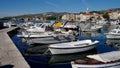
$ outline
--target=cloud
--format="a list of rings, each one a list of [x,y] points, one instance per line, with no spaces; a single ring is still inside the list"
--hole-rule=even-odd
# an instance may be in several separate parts
[[[54,7],[58,7],[58,5],[48,1],[45,1],[45,3],[49,5]]]

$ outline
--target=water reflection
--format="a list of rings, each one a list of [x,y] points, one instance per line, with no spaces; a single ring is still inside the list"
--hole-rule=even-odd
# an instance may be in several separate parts
[[[19,51],[23,53],[27,50],[25,49],[29,49],[29,45],[28,44],[27,45],[25,41],[24,43],[22,39],[17,37],[17,35],[16,35],[12,37],[12,39],[14,43],[19,50]]]
[[[31,45],[30,46],[26,51],[26,54],[40,54],[41,55],[46,53],[44,52],[48,53],[47,49],[48,51],[48,45],[38,44],[33,44]]]
[[[26,55],[28,61],[33,62],[31,63],[35,63],[39,64],[37,63],[42,64],[40,63],[45,64],[53,65],[58,64],[63,64],[70,63],[70,62],[75,60],[84,58],[86,55],[97,54],[97,50],[95,49],[94,49],[84,52],[77,53],[71,54],[57,55],[51,55],[50,53],[48,54],[44,54],[44,52],[41,54],[30,54],[29,52],[29,55]]]
[[[120,49],[120,40],[116,39],[118,40],[114,39],[107,39],[106,44],[109,46],[117,48],[119,51]]]
[[[51,56],[51,57],[48,63],[51,64],[65,63],[67,63],[74,60],[84,58],[86,55],[95,54],[97,53],[96,49],[94,49],[84,52],[71,54],[57,55],[55,55]]]

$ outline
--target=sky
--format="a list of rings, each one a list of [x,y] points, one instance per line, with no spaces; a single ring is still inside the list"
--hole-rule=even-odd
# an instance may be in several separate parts
[[[120,0],[0,0],[0,18],[8,16],[14,16],[28,14],[34,14],[48,12],[67,12],[74,13],[85,12],[87,7],[88,8],[89,8],[90,11],[96,11],[108,9],[115,8],[120,8]]]

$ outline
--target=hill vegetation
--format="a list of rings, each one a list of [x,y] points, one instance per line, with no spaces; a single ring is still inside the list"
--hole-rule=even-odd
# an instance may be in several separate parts
[[[67,14],[71,14],[67,12],[58,12],[60,13],[56,12],[46,12],[46,13],[32,14],[20,15],[20,16],[6,17],[0,19],[1,20],[11,20],[13,18],[18,18],[16,19],[20,18],[18,19],[29,18],[33,18],[37,17],[38,18],[42,17],[46,17],[47,20],[57,20],[61,18],[63,16],[61,15]],[[105,10],[97,11],[92,11],[89,13],[95,13],[104,14],[106,12],[111,11],[115,11],[120,10],[120,8],[114,8]],[[84,12],[79,12],[82,13],[86,13]]]

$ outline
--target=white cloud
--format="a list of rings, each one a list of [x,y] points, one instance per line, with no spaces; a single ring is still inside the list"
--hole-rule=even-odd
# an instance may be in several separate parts
[[[54,7],[58,7],[58,5],[54,3],[47,1],[44,2],[49,5]]]

